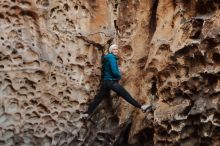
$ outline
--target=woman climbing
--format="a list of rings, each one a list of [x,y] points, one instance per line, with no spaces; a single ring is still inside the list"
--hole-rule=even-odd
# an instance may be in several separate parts
[[[119,51],[118,48],[118,46],[114,44],[109,47],[109,52],[107,55],[103,56],[104,62],[102,67],[103,69],[102,73],[101,86],[99,92],[95,95],[94,99],[89,105],[87,112],[88,115],[91,115],[96,108],[99,104],[104,98],[109,98],[111,89],[112,90],[115,91],[117,94],[123,98],[129,103],[135,107],[140,109],[144,112],[145,112],[152,107],[151,106],[150,104],[142,105],[138,102],[127,92],[125,88],[118,83],[121,78],[121,74],[119,70],[117,60],[118,60],[118,56],[117,56]]]

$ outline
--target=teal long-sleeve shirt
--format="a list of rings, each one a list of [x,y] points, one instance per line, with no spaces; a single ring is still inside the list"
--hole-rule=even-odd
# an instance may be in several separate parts
[[[119,70],[117,60],[118,60],[117,56],[113,55],[115,54],[110,53],[104,56],[104,58],[105,62],[104,60],[103,70],[104,68],[103,73],[103,79],[106,80],[120,80],[121,78],[121,74]]]

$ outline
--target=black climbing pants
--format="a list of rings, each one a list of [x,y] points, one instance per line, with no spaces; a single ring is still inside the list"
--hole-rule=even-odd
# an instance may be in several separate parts
[[[110,94],[110,90],[112,90],[116,92],[117,94],[123,98],[128,102],[134,106],[138,108],[141,108],[141,104],[139,103],[133,98],[132,97],[126,90],[126,89],[121,86],[118,82],[119,81],[109,80],[104,80],[101,82],[101,86],[99,92],[95,95],[94,100],[90,103],[88,108],[87,113],[90,114],[94,111],[101,101],[105,98],[109,98]]]

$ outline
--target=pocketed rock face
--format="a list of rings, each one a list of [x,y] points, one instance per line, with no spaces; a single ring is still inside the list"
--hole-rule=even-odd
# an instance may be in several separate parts
[[[88,100],[93,97],[99,81],[100,71],[100,57],[101,53],[91,44],[84,41],[80,36],[87,36],[89,40],[103,44],[114,35],[113,22],[114,15],[111,16],[111,2],[101,0],[93,1],[84,1],[72,0],[62,1],[56,0],[52,1],[46,0],[1,0],[0,3],[0,63],[0,145],[28,145],[45,146],[54,145],[54,146],[82,144],[85,137],[88,132],[88,129],[82,120],[83,116],[81,113],[86,110],[87,106]]]
[[[90,146],[113,145],[135,145],[139,146],[146,145],[220,145],[219,127],[220,123],[220,103],[219,98],[220,84],[219,80],[220,76],[220,34],[220,13],[219,9],[220,5],[219,0],[200,0],[196,1],[174,0],[89,0],[85,1],[73,0],[60,1],[56,0],[0,0],[0,108],[0,145],[55,146],[69,146],[86,145]],[[139,110],[134,108],[116,96],[112,95],[112,101],[103,102],[98,108],[91,120],[83,121],[83,113],[87,108],[89,103],[93,98],[99,85],[101,49],[106,49],[111,42],[116,42],[121,46],[123,54],[120,63],[122,68],[125,72],[121,82],[137,100],[143,103],[151,103],[155,106],[155,110],[144,114]]]
[[[141,114],[136,114],[132,116],[132,124],[128,141],[137,145],[146,145],[150,143],[156,145],[220,145],[219,125],[220,127],[219,118],[219,75],[220,71],[219,64],[219,46],[220,40],[219,33],[220,13],[219,9],[220,1],[197,1],[165,0],[163,1],[153,0],[151,1],[141,1],[132,5],[132,1],[122,1],[119,8],[118,25],[118,37],[121,44],[132,48],[133,58],[125,63],[132,62],[128,68],[132,68],[133,74],[125,83],[136,84],[139,88],[136,95],[141,100],[145,99],[145,102],[152,102],[155,106],[155,111],[144,116]],[[128,115],[122,115],[121,118]],[[128,17],[131,19],[123,19]]]

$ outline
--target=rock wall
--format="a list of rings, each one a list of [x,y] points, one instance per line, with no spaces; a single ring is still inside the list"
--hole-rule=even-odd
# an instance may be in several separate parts
[[[0,0],[0,111],[0,145],[6,146],[10,145],[23,146],[100,146],[105,145],[124,146],[133,145],[137,146],[152,145],[205,145],[216,146],[220,144],[219,128],[220,124],[220,103],[219,99],[220,83],[220,51],[219,47],[220,39],[220,13],[219,9],[220,4],[218,0],[129,0],[89,0],[85,1],[75,0]],[[123,71],[123,78],[120,83],[141,103],[150,103],[154,104],[154,110],[144,113],[134,108],[116,95],[112,93],[112,99],[108,99],[100,105],[91,120],[84,120],[84,113],[97,91],[99,85],[100,71],[100,57],[103,49],[106,53],[108,46],[112,43],[119,43],[121,51],[120,65]]]

